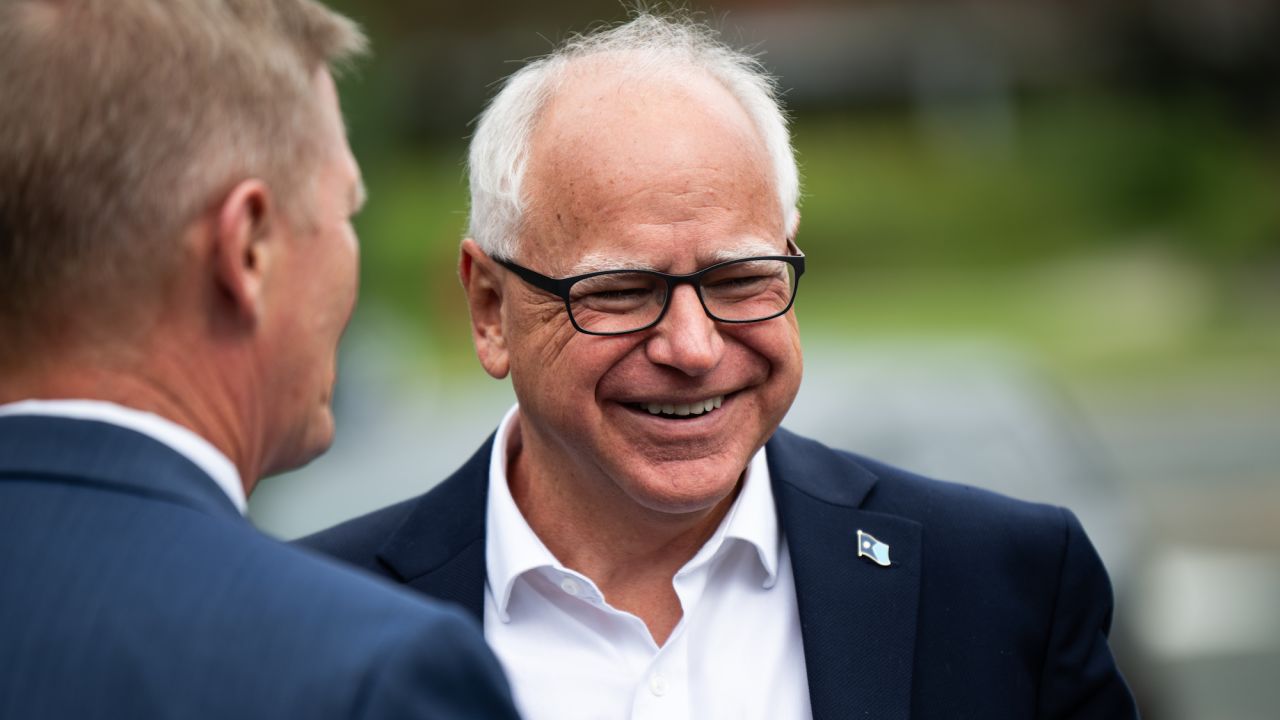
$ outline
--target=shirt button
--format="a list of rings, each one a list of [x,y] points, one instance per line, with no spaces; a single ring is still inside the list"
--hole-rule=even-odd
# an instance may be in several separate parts
[[[570,577],[565,577],[561,580],[560,585],[561,589],[567,594],[573,596],[578,596],[581,591],[581,586],[579,582]]]
[[[655,673],[650,677],[649,688],[652,694],[660,697],[666,694],[668,687],[667,682],[661,673]]]

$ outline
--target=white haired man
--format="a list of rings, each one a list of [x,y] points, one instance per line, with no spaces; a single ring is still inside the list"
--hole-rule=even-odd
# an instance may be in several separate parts
[[[364,38],[353,24],[310,0],[3,0],[0,8],[0,382],[0,718],[515,718],[508,687],[471,618],[259,534],[243,517],[246,496],[262,476],[304,463],[327,447],[334,429],[330,406],[336,347],[355,300],[357,245],[349,220],[362,201],[359,171],[347,145],[329,66],[361,51]]]
[[[511,679],[518,705],[528,718],[1114,718],[1134,717],[1135,708],[1105,640],[1112,608],[1108,576],[1072,514],[922,478],[809,441],[778,429],[800,383],[802,361],[793,301],[806,260],[796,248],[798,181],[787,130],[769,80],[749,57],[731,51],[696,23],[642,15],[625,25],[577,39],[510,77],[481,119],[471,147],[471,237],[463,241],[460,266],[479,361],[494,378],[511,377],[518,402],[470,462],[428,494],[330,529],[303,542],[432,595],[460,602],[478,618]]]

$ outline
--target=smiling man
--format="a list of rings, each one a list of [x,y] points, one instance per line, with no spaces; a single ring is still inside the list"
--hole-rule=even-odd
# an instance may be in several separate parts
[[[798,180],[786,126],[770,81],[753,60],[724,46],[697,23],[642,15],[625,25],[581,38],[512,75],[482,117],[471,147],[471,237],[463,241],[460,265],[479,361],[494,378],[511,377],[519,403],[466,466],[428,494],[312,536],[306,543],[432,595],[460,602],[483,622],[487,638],[508,671],[520,709],[530,718],[1132,717],[1135,709],[1106,644],[1112,599],[1105,572],[1073,515],[927,479],[815,444],[778,428],[801,382],[802,358],[793,301],[807,261],[796,247]]]

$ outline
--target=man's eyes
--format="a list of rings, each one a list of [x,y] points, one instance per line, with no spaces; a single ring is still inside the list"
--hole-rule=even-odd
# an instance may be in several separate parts
[[[581,297],[587,298],[600,299],[622,299],[646,297],[652,294],[653,289],[646,287],[631,287],[627,288],[615,288],[599,289],[585,294]]]
[[[755,286],[777,280],[777,274],[756,274],[752,275],[739,275],[717,278],[709,278],[703,281],[702,286],[707,289],[722,288],[742,288]]]

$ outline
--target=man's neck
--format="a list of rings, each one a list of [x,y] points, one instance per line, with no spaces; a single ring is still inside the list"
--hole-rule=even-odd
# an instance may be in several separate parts
[[[245,461],[249,456],[235,429],[238,425],[234,418],[218,410],[218,405],[201,393],[174,391],[175,387],[193,388],[201,386],[192,379],[178,383],[170,382],[165,374],[140,372],[113,362],[105,362],[101,356],[91,359],[82,358],[74,362],[63,360],[33,365],[9,374],[0,384],[0,404],[25,400],[81,399],[103,401],[154,414],[188,429],[206,440],[231,461],[242,479],[246,495],[251,491],[257,479],[257,463]]]
[[[673,584],[674,575],[689,562],[715,532],[735,500],[741,486],[709,508],[682,514],[665,513],[641,507],[608,481],[572,467],[540,461],[536,449],[524,447],[517,424],[508,449],[507,476],[513,499],[529,526],[560,563],[592,579],[612,606],[642,618],[658,646],[663,644],[683,616]]]

